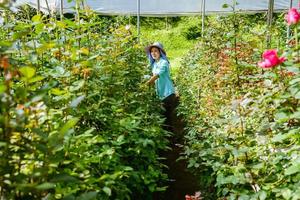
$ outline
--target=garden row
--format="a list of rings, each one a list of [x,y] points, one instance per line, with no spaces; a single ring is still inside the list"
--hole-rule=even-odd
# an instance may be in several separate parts
[[[163,190],[162,182],[167,177],[162,171],[163,166],[159,161],[158,152],[167,146],[167,133],[160,128],[162,120],[151,90],[143,86],[143,75],[147,72],[145,56],[128,29],[110,22],[108,18],[98,16],[88,10],[78,12],[76,18],[59,20],[39,15],[17,18],[15,14],[6,9],[4,25],[0,27],[0,184],[0,198],[9,199],[114,199],[151,199],[152,192]]]
[[[210,17],[205,37],[200,39],[197,45],[190,52],[183,61],[176,80],[181,99],[180,113],[184,115],[187,122],[187,131],[184,157],[188,159],[189,167],[197,176],[200,183],[200,188],[206,199],[250,200],[300,199],[300,142],[299,138],[300,126],[300,80],[299,71],[298,26],[299,17],[290,23],[293,34],[286,46],[286,23],[282,14],[275,15],[275,24],[270,31],[272,38],[271,47],[278,50],[267,50],[265,40],[269,30],[264,24],[264,15],[257,15],[243,16],[235,13],[229,16],[215,17]],[[264,51],[263,61],[259,62]],[[282,53],[284,57],[279,57]]]

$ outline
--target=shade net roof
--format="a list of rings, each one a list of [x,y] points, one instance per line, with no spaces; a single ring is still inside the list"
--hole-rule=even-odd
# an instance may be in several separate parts
[[[140,16],[181,16],[202,14],[203,6],[202,0],[140,0]],[[138,0],[85,0],[80,5],[81,8],[86,6],[100,14],[107,15],[137,15],[138,5]],[[254,12],[262,12],[268,10],[269,4],[269,0],[237,0],[238,5],[235,8],[236,11],[249,13]],[[232,5],[234,0],[205,0],[205,14],[218,13],[226,13],[234,11],[230,6],[226,8],[223,7],[224,4]],[[61,0],[40,0],[40,9],[44,12],[59,12],[60,8]],[[274,11],[286,10],[289,9],[291,0],[274,0]],[[62,0],[63,4],[63,13],[71,13],[75,11],[75,1],[69,2],[66,0]],[[37,0],[17,0],[17,5],[26,3],[37,9]],[[293,0],[293,7],[298,7],[298,1]]]

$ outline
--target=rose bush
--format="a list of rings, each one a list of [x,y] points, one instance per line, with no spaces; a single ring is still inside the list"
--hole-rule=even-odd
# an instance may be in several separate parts
[[[101,18],[90,11],[80,12],[75,20],[66,19],[60,20],[40,15],[14,20],[15,14],[6,9],[5,24],[0,27],[0,102],[0,198],[9,199],[150,199],[153,192],[165,190],[162,182],[167,177],[162,171],[163,166],[159,161],[158,151],[167,148],[166,132],[160,128],[162,120],[152,93],[148,88],[140,87],[146,69],[146,62],[142,48],[137,44],[129,30],[117,24],[107,24],[106,18]]]
[[[181,101],[180,112],[184,115],[188,125],[186,138],[184,158],[188,159],[190,168],[198,178],[201,185],[200,189],[206,199],[230,199],[235,200],[270,199],[300,199],[299,182],[299,139],[296,135],[299,131],[299,69],[297,41],[297,35],[292,38],[296,42],[286,49],[285,44],[279,44],[278,41],[284,41],[283,34],[279,32],[273,35],[272,46],[283,52],[284,57],[278,57],[277,50],[264,51],[265,38],[261,31],[263,21],[248,19],[252,17],[235,14],[230,16],[215,18],[211,17],[209,22],[211,26],[207,30],[206,37],[202,38],[182,63],[182,67],[179,71],[180,76],[176,77],[177,86],[181,95]],[[281,16],[275,24],[279,27],[283,27],[285,23]],[[257,64],[262,53],[264,61]]]

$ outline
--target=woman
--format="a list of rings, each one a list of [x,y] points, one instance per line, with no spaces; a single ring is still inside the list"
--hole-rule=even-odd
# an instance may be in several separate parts
[[[169,131],[174,132],[173,128],[175,118],[176,120],[176,115],[175,110],[178,103],[175,93],[175,89],[172,81],[170,75],[170,71],[169,62],[166,56],[166,53],[164,49],[162,43],[156,42],[146,48],[146,50],[150,63],[152,71],[152,76],[147,82],[148,85],[152,85],[155,84],[156,92],[159,98],[162,102],[165,109],[166,124]]]

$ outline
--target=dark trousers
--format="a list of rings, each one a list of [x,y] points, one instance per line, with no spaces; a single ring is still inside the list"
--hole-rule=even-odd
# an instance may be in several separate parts
[[[163,100],[162,101],[163,106],[165,110],[163,114],[164,114],[165,118],[165,129],[169,131],[174,133],[174,129],[177,117],[176,111],[176,107],[177,107],[179,103],[178,99],[175,94],[171,94]]]

